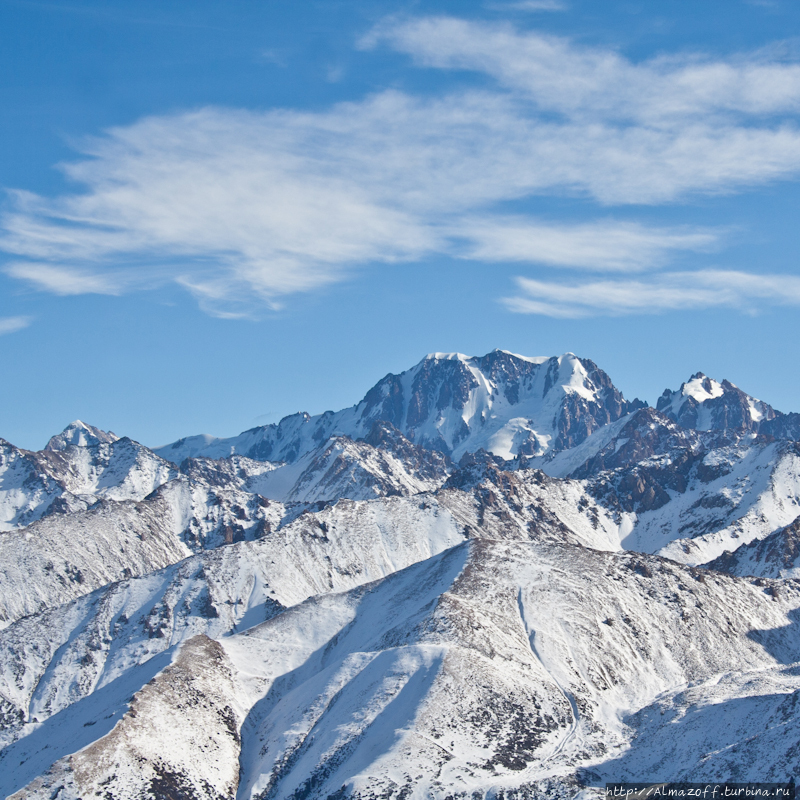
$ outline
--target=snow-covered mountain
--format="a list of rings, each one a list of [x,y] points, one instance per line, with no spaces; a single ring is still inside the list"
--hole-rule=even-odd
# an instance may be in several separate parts
[[[89,447],[103,443],[112,443],[121,438],[112,432],[108,432],[87,424],[80,420],[76,420],[68,425],[61,433],[54,436],[50,439],[45,447],[46,451],[62,451],[73,445],[83,447]]]
[[[54,437],[58,443],[49,449],[36,452],[20,449],[0,438],[0,531],[29,524],[48,513],[82,511],[100,499],[123,500],[141,500],[161,485],[178,474],[176,467],[133,440],[126,438],[103,441],[86,446],[71,444],[60,445],[73,436],[74,423],[63,432],[64,440]]]
[[[160,456],[177,464],[188,457],[207,456],[215,459],[239,453],[254,459],[293,462],[332,436],[344,435],[356,440],[368,435],[376,419],[388,422],[416,445],[443,452],[457,461],[464,453],[483,449],[507,459],[520,454],[533,455],[559,451],[582,442],[591,432],[645,404],[640,401],[627,402],[613,385],[609,377],[592,362],[569,353],[553,358],[528,358],[497,349],[483,357],[469,357],[455,353],[434,353],[400,375],[386,375],[355,407],[313,416],[302,413],[283,418],[280,423],[254,428],[228,440],[196,435],[153,450]]]
[[[787,414],[777,411],[768,404],[747,394],[727,380],[719,382],[698,371],[675,392],[666,389],[657,402],[657,409],[683,427],[704,430],[742,429],[771,435],[777,438],[800,440],[800,413]]]
[[[606,780],[784,780],[800,771],[796,743],[800,729],[793,709],[800,687],[797,670],[785,667],[800,660],[800,639],[787,633],[800,606],[800,588],[702,572],[653,557],[599,552],[574,545],[479,541],[458,546],[351,592],[314,597],[243,632],[214,640],[201,632],[143,668],[129,669],[51,717],[3,751],[0,764],[20,764],[16,770],[2,770],[1,788],[15,798],[147,797],[329,798],[470,797],[506,792],[515,797],[572,797],[585,785],[601,788]],[[741,753],[744,741],[758,762]]]
[[[364,438],[356,441],[345,435],[334,435],[292,463],[280,465],[275,469],[247,482],[248,488],[266,497],[286,502],[315,502],[342,498],[353,499],[368,499],[374,497],[415,494],[437,488],[442,484],[453,469],[450,459],[441,452],[412,444],[390,423],[378,419]]]
[[[644,408],[602,428],[578,446],[549,458],[522,459],[526,466],[538,466],[549,474],[583,481],[593,501],[617,518],[622,548],[664,555],[679,561],[696,565],[706,563],[726,551],[765,537],[794,520],[800,512],[800,444],[746,431],[742,428],[704,431],[685,429],[652,408]]]
[[[686,563],[702,565],[727,551],[766,536],[794,520],[800,512],[800,444],[789,441],[779,441],[740,429],[702,432],[683,429],[651,409],[643,409],[618,424],[620,430],[597,433],[597,447],[588,439],[582,454],[590,457],[567,474],[586,481],[587,489],[597,503],[612,512],[615,508],[621,517],[621,544],[625,549],[655,553]]]
[[[402,497],[398,492],[366,502],[350,502],[342,498],[331,504],[281,504],[242,487],[263,477],[265,464],[240,457],[219,461],[193,460],[184,463],[188,473],[166,483],[142,501],[102,501],[88,509],[68,515],[49,515],[27,527],[0,536],[0,627],[26,616],[73,600],[111,582],[144,575],[180,561],[192,554],[239,543],[252,543],[256,551],[285,546],[296,530],[316,541],[322,531],[327,546],[333,533],[365,530],[367,539],[379,541],[414,530],[421,541],[443,536],[450,544],[469,536],[487,536],[498,539],[531,538],[573,542],[601,549],[619,549],[619,527],[614,514],[595,503],[581,482],[552,479],[537,470],[505,471],[501,460],[486,454],[470,457],[439,490]],[[363,569],[350,565],[347,570],[365,581]],[[329,587],[327,568],[315,587]]]
[[[387,375],[354,407],[313,417],[301,413],[232,438],[192,437],[156,450],[77,421],[35,453],[0,441],[0,795],[18,798],[227,798],[239,800],[600,797],[606,780],[773,780],[800,778],[796,705],[800,694],[800,546],[800,419],[699,373],[652,408],[626,401],[596,364],[573,356],[527,358],[498,350],[482,357],[435,353],[401,375]]]

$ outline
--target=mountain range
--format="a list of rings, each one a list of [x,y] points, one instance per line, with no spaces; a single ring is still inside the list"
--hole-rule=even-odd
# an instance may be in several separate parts
[[[606,781],[785,781],[800,777],[800,631],[800,414],[780,412],[729,383],[697,373],[655,404],[626,400],[598,365],[572,354],[536,359],[496,350],[482,357],[435,353],[400,375],[386,375],[352,408],[310,416],[302,412],[226,439],[197,434],[154,449],[76,420],[36,453],[0,440],[0,796],[19,798],[171,798],[308,799],[601,797]]]

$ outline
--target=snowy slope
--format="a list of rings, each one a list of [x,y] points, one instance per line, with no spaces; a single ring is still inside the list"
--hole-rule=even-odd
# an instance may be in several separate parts
[[[600,784],[606,781],[695,782],[718,781],[720,776],[736,782],[760,783],[766,781],[786,783],[798,774],[796,743],[800,737],[798,718],[800,695],[797,679],[798,664],[780,665],[749,671],[723,673],[694,685],[682,686],[666,693],[644,708],[624,720],[634,733],[630,747],[618,757],[592,770],[594,782]]]
[[[301,517],[344,531],[358,531],[365,519],[378,530],[390,531],[417,525],[423,539],[445,519],[450,536],[491,536],[497,538],[543,538],[575,542],[602,549],[619,548],[619,526],[614,514],[596,504],[580,482],[554,480],[535,470],[506,471],[492,459],[471,458],[438,491],[409,495],[416,488],[425,488],[424,474],[432,485],[444,481],[446,457],[432,452],[406,467],[390,452],[347,440],[344,444],[353,450],[344,479],[360,474],[354,468],[363,463],[360,478],[376,475],[378,480],[353,484],[346,480],[330,481],[343,490],[364,487],[368,496],[377,488],[406,502],[391,502],[394,497],[377,498],[370,504],[339,501],[327,509],[315,503],[289,506],[264,498],[265,482],[282,470],[240,457],[215,461],[203,459],[184,462],[184,474],[164,484],[142,501],[106,501],[70,514],[52,514],[26,527],[0,535],[0,624],[73,599],[113,581],[145,574],[181,560],[190,554],[234,543],[268,538]],[[325,486],[319,476],[331,475],[328,466],[303,473],[316,476],[316,487]],[[381,478],[376,465],[394,461],[396,465]],[[334,452],[342,444],[338,439],[324,453]],[[325,591],[324,584],[308,592]]]
[[[68,464],[68,469],[62,474],[66,489],[74,495],[115,500],[141,500],[161,485],[176,476],[177,472],[172,465],[154,455],[149,449],[127,438],[111,442],[89,447],[70,446],[61,454]]]
[[[50,516],[21,530],[0,534],[0,626],[48,607],[62,604],[113,581],[150,572],[181,560],[191,552],[174,531],[164,526],[164,515],[158,505],[111,502],[71,516],[66,526],[61,516]]]
[[[144,574],[180,560],[192,552],[265,536],[280,526],[288,510],[264,495],[311,501],[351,496],[407,495],[441,485],[451,470],[447,457],[411,445],[398,434],[381,427],[372,432],[374,444],[339,438],[309,454],[308,461],[288,468],[302,467],[292,480],[294,491],[282,492],[280,482],[271,478],[285,474],[281,466],[237,457],[216,461],[204,460],[187,461],[179,478],[175,467],[128,439],[87,447],[68,445],[64,450],[30,453],[8,446],[11,464],[5,471],[6,485],[17,484],[16,503],[47,510],[44,518],[0,536],[0,625],[49,606],[64,603],[114,580]],[[44,471],[53,488],[45,504],[36,487],[46,485],[45,478],[30,479]]]
[[[554,479],[535,469],[505,470],[502,460],[481,452],[462,460],[462,468],[453,474],[442,489],[423,499],[425,504],[435,501],[440,506],[448,509],[467,535],[482,538],[567,542],[602,550],[620,550],[620,536],[625,533],[616,510],[609,511],[591,497],[584,482]]]
[[[757,576],[769,578],[781,578],[800,579],[800,515],[790,524],[761,539],[757,539],[727,552],[707,564],[709,568],[736,575]]]
[[[682,428],[653,409],[642,409],[593,435],[580,446],[555,457],[543,469],[584,480],[589,495],[610,514],[616,513],[623,549],[660,554],[685,563],[702,564],[755,539],[761,539],[794,520],[800,512],[800,449],[795,442],[779,441],[741,429],[721,431],[696,431]]]
[[[773,632],[785,627],[800,602],[800,590],[793,586],[778,602],[760,588],[730,578],[706,577],[658,560],[608,554],[556,545],[529,545],[480,542],[393,576],[364,594],[343,597],[337,635],[327,644],[319,639],[304,648],[305,659],[298,665],[296,644],[289,664],[281,656],[298,628],[312,627],[318,614],[330,621],[332,598],[308,603],[223,644],[260,699],[255,703],[243,731],[241,797],[361,797],[466,797],[513,787],[522,797],[535,796],[549,785],[571,797],[577,773],[627,753],[632,731],[623,720],[669,691],[731,672],[769,669],[800,656],[800,639],[771,639]],[[780,749],[760,755],[762,780],[787,766],[791,775],[800,768],[794,745],[798,724],[794,722]],[[739,758],[747,762],[747,739],[762,728],[734,731],[734,737],[723,726],[706,735],[719,747],[739,745]],[[798,675],[783,675],[783,693],[799,689]],[[662,748],[657,737],[646,742],[653,761]],[[725,778],[712,767],[705,775]],[[691,765],[698,776],[699,752]]]
[[[21,619],[0,632],[0,714],[3,719],[3,744],[33,731],[74,703],[123,679],[128,672],[197,634],[219,637],[258,623],[279,611],[320,593],[346,590],[430,557],[465,539],[448,512],[437,507],[418,508],[399,498],[369,503],[348,502],[343,514],[327,508],[318,515],[304,514],[272,536],[252,542],[242,542],[197,555],[154,573],[112,584],[68,603]],[[0,765],[9,763],[17,755],[2,754]],[[404,504],[403,508],[385,508],[382,503]]]
[[[19,525],[25,525],[42,516],[51,506],[53,502],[65,494],[65,489],[58,477],[57,469],[51,458],[19,449],[4,440],[0,439],[0,531],[11,529]],[[73,502],[83,508],[87,506],[75,497]]]
[[[549,539],[575,542],[601,549],[629,549],[662,554],[687,563],[704,563],[739,545],[763,537],[794,520],[800,508],[800,461],[795,444],[769,442],[749,434],[705,433],[682,429],[652,409],[641,409],[596,432],[571,451],[562,452],[544,466],[570,472],[581,480],[555,480],[525,466],[544,460],[522,456],[512,463],[480,453],[463,457],[461,468],[442,483],[453,468],[442,454],[413,445],[388,424],[373,425],[370,441],[337,437],[290,465],[282,466],[238,456],[220,460],[200,459],[185,461],[182,475],[162,484],[143,501],[117,505],[107,501],[91,509],[49,514],[40,522],[0,538],[4,556],[0,608],[4,623],[46,607],[67,602],[108,582],[159,569],[193,552],[270,535],[303,510],[264,498],[268,496],[311,502],[349,496],[399,495],[413,497],[428,488],[424,502],[448,510],[460,535]],[[138,496],[177,471],[136,443],[124,440],[87,448],[69,446],[64,452],[32,454],[18,451],[23,459],[58,458],[62,481],[100,493]]]
[[[254,494],[218,485],[213,487],[181,476],[161,486],[142,501],[100,501],[89,508],[71,513],[52,513],[26,527],[0,534],[0,627],[22,616],[69,601],[113,581],[145,574],[184,559],[191,553],[237,541],[257,539],[278,527],[286,515],[284,506]]]
[[[340,435],[324,441],[291,465],[232,456],[222,459],[188,459],[179,471],[197,484],[234,489],[285,502],[314,502],[341,498],[360,499],[398,494],[407,495],[439,487],[453,469],[447,456],[412,444],[389,424],[378,420],[359,442]],[[178,468],[129,438],[100,441],[86,446],[72,443],[72,439],[87,439],[86,431],[104,432],[75,422],[65,432],[52,439],[46,451],[34,452],[22,450],[0,439],[0,531],[22,527],[50,513],[69,513],[86,509],[100,499],[141,500],[179,474]]]
[[[407,507],[427,506],[444,510],[450,516],[453,535],[529,538],[576,542],[599,549],[627,549],[656,552],[687,563],[704,563],[742,544],[766,536],[794,520],[800,511],[800,458],[795,445],[738,436],[738,443],[704,449],[726,438],[682,430],[653,411],[645,408],[597,433],[606,446],[592,449],[589,460],[573,471],[582,480],[558,480],[487,455],[468,456],[440,489],[404,504],[377,503],[370,507],[402,524]],[[47,516],[43,521],[0,538],[4,556],[0,603],[5,623],[45,607],[67,602],[108,582],[167,566],[192,552],[271,535],[304,510],[264,499],[284,467],[237,457],[217,461],[205,459],[185,462],[186,475],[164,484],[143,502],[115,505],[107,502],[87,511]],[[434,486],[443,480],[444,457],[434,452],[411,465],[369,444],[337,439],[317,453],[341,455],[339,448],[349,448],[347,469],[338,471],[320,457],[321,467],[301,469],[317,493],[304,495],[309,501],[325,494],[319,487],[332,486],[342,494],[355,489],[369,496],[376,486],[387,494],[410,495],[427,484],[409,482],[427,463]],[[337,503],[330,513],[336,518],[355,519],[347,503]],[[386,469],[381,480],[380,465],[395,462],[396,469]],[[337,480],[321,480],[333,472]]]
[[[622,541],[625,548],[654,552],[660,543],[659,554],[685,563],[700,564],[707,563],[724,552],[764,537],[794,520],[800,512],[800,445],[790,442],[777,442],[771,444],[757,443],[749,447],[741,445],[709,452],[704,457],[698,468],[708,468],[707,481],[693,481],[684,494],[676,495],[668,506],[639,516],[634,538]],[[662,537],[673,537],[673,541],[667,544]]]
[[[21,722],[45,719],[81,697],[118,678],[127,668],[140,664],[189,637],[202,633],[217,637],[254,624],[313,595],[351,588],[425,559],[472,536],[511,540],[567,542],[613,550],[619,544],[614,522],[590,505],[579,483],[554,481],[539,473],[506,473],[484,469],[481,475],[460,476],[466,488],[449,487],[437,493],[410,498],[394,497],[362,502],[344,500],[316,512],[307,511],[266,536],[206,552],[144,576],[121,581],[88,594],[88,579],[71,595],[64,592],[62,602],[78,596],[74,601],[21,619],[0,632],[0,660],[4,677],[0,683],[0,702],[9,737]],[[61,582],[51,584],[56,592]]]
[[[252,798],[463,798],[515,791],[515,797],[573,796],[581,785],[599,786],[621,774],[639,780],[673,778],[670,768],[695,780],[729,780],[747,776],[780,781],[800,773],[796,742],[800,729],[792,705],[800,690],[800,639],[791,623],[800,609],[800,589],[793,582],[780,586],[696,570],[653,557],[602,552],[560,544],[477,541],[461,545],[350,593],[316,596],[243,633],[212,641],[202,636],[188,640],[159,678],[137,672],[141,687],[122,705],[114,682],[61,712],[3,751],[5,763],[27,756],[20,772],[3,770],[0,788],[23,798],[70,798],[105,790],[114,798],[139,798],[144,788],[183,797],[225,797]],[[102,724],[93,740],[84,716],[90,710]],[[41,732],[60,732],[46,749]]]
[[[498,350],[481,357],[435,353],[400,375],[386,375],[356,407],[312,416],[300,413],[286,418],[278,424],[256,428],[229,439],[215,439],[205,436],[190,437],[154,450],[161,456],[177,464],[189,457],[203,456],[218,458],[237,453],[256,459],[293,462],[335,434],[357,439],[367,436],[375,420],[387,421],[415,444],[443,452],[457,461],[463,454],[482,448],[508,459],[518,454],[532,455],[569,448],[582,441],[593,431],[644,404],[626,401],[608,378],[593,362],[568,354],[551,358],[528,358]]]
[[[444,454],[412,444],[389,423],[377,421],[365,439],[354,441],[346,436],[334,436],[293,463],[283,465],[248,482],[248,488],[266,497],[284,502],[316,502],[342,498],[358,500],[397,495],[407,496],[435,489],[442,485],[454,467]]]
[[[198,636],[187,642],[170,665],[134,694],[126,711],[115,707],[111,714],[120,717],[111,731],[74,755],[56,762],[47,773],[14,797],[71,798],[77,800],[90,796],[133,800],[146,797],[213,798],[234,798],[239,777],[239,728],[244,718],[244,706],[238,701],[233,668],[222,647],[206,637]]]

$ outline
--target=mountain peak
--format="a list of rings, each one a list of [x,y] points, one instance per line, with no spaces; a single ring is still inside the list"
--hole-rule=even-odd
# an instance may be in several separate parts
[[[102,443],[111,443],[116,441],[120,438],[112,432],[102,430],[94,426],[85,423],[80,420],[74,420],[62,432],[52,437],[46,445],[45,450],[50,451],[62,451],[71,446],[90,447]]]
[[[433,352],[427,354],[423,360],[423,361],[456,361],[467,362],[472,358],[462,353],[454,352]]]
[[[432,352],[411,368],[399,374],[385,375],[355,407],[313,416],[295,414],[274,425],[257,428],[230,439],[205,442],[193,437],[155,451],[176,464],[188,456],[220,457],[236,453],[260,460],[294,462],[337,432],[356,440],[368,436],[375,421],[387,422],[413,444],[438,451],[457,461],[465,453],[484,449],[504,459],[547,454],[577,445],[594,431],[643,405],[640,401],[627,402],[605,373],[589,360],[568,353],[551,357],[525,357],[498,348],[482,356],[470,357],[460,353]]]
[[[548,361],[550,357],[545,356],[535,357],[531,357],[522,355],[506,350],[496,348],[487,355],[498,354],[502,354],[513,357],[513,358],[535,364],[540,364]],[[572,355],[570,352],[564,355]]]
[[[766,403],[748,395],[728,380],[717,381],[698,371],[675,392],[666,389],[657,402],[657,410],[684,427],[705,430],[733,428],[757,431],[763,421],[771,420],[779,413]]]

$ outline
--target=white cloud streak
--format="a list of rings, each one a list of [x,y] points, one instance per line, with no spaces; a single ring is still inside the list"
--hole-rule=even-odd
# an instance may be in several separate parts
[[[762,54],[722,61],[696,58],[662,59],[636,64],[609,50],[581,48],[566,40],[515,30],[509,26],[436,18],[388,24],[376,29],[365,47],[387,42],[430,68],[480,70],[498,79],[495,90],[455,91],[431,99],[390,91],[318,112],[272,111],[258,113],[214,108],[152,118],[109,131],[84,145],[81,159],[62,168],[82,190],[51,199],[17,191],[2,221],[0,247],[15,258],[5,272],[50,292],[115,294],[174,281],[192,293],[210,314],[238,317],[264,305],[277,307],[285,296],[342,280],[364,265],[418,260],[437,253],[487,262],[518,262],[565,268],[634,272],[664,267],[679,252],[703,252],[719,247],[723,231],[646,226],[604,216],[590,223],[553,222],[501,211],[505,204],[537,196],[578,196],[600,205],[677,203],[690,194],[738,191],[750,185],[795,177],[800,169],[800,135],[793,117],[800,107],[800,65],[767,61]]]
[[[124,290],[124,280],[121,275],[100,274],[88,272],[82,272],[52,264],[31,262],[18,262],[6,266],[3,271],[11,277],[27,281],[46,291],[59,295],[101,294],[114,295],[122,294]]]
[[[479,218],[465,221],[471,241],[462,256],[481,261],[532,262],[557,267],[577,267],[600,271],[638,271],[663,265],[675,251],[684,250],[696,252],[713,249],[718,243],[718,233],[714,231],[661,229],[607,220],[581,225],[540,224],[528,218]]]
[[[0,318],[0,335],[3,335],[13,333],[28,327],[32,321],[32,317],[22,316],[16,316],[12,317],[4,317]]]
[[[543,109],[583,120],[614,119],[650,124],[665,124],[695,116],[705,119],[712,113],[729,112],[751,115],[797,112],[800,107],[800,64],[772,63],[756,55],[724,61],[699,56],[663,57],[640,63],[633,63],[612,50],[576,46],[566,39],[533,32],[520,32],[507,24],[489,24],[444,17],[432,17],[378,27],[364,43],[368,46],[383,40],[415,58],[420,65],[444,69],[464,69],[487,73],[509,88],[521,92]]]
[[[599,315],[615,316],[718,307],[731,308],[754,314],[766,305],[800,306],[800,277],[789,275],[760,275],[728,270],[703,270],[695,272],[678,272],[658,274],[643,280],[621,280],[585,282],[573,285],[535,280],[523,277],[516,278],[522,294],[502,301],[511,311],[560,318],[576,318]]]
[[[560,0],[518,0],[517,2],[501,3],[491,4],[489,7],[502,10],[506,9],[527,12],[554,12],[565,11],[568,7],[566,3],[560,2]]]

